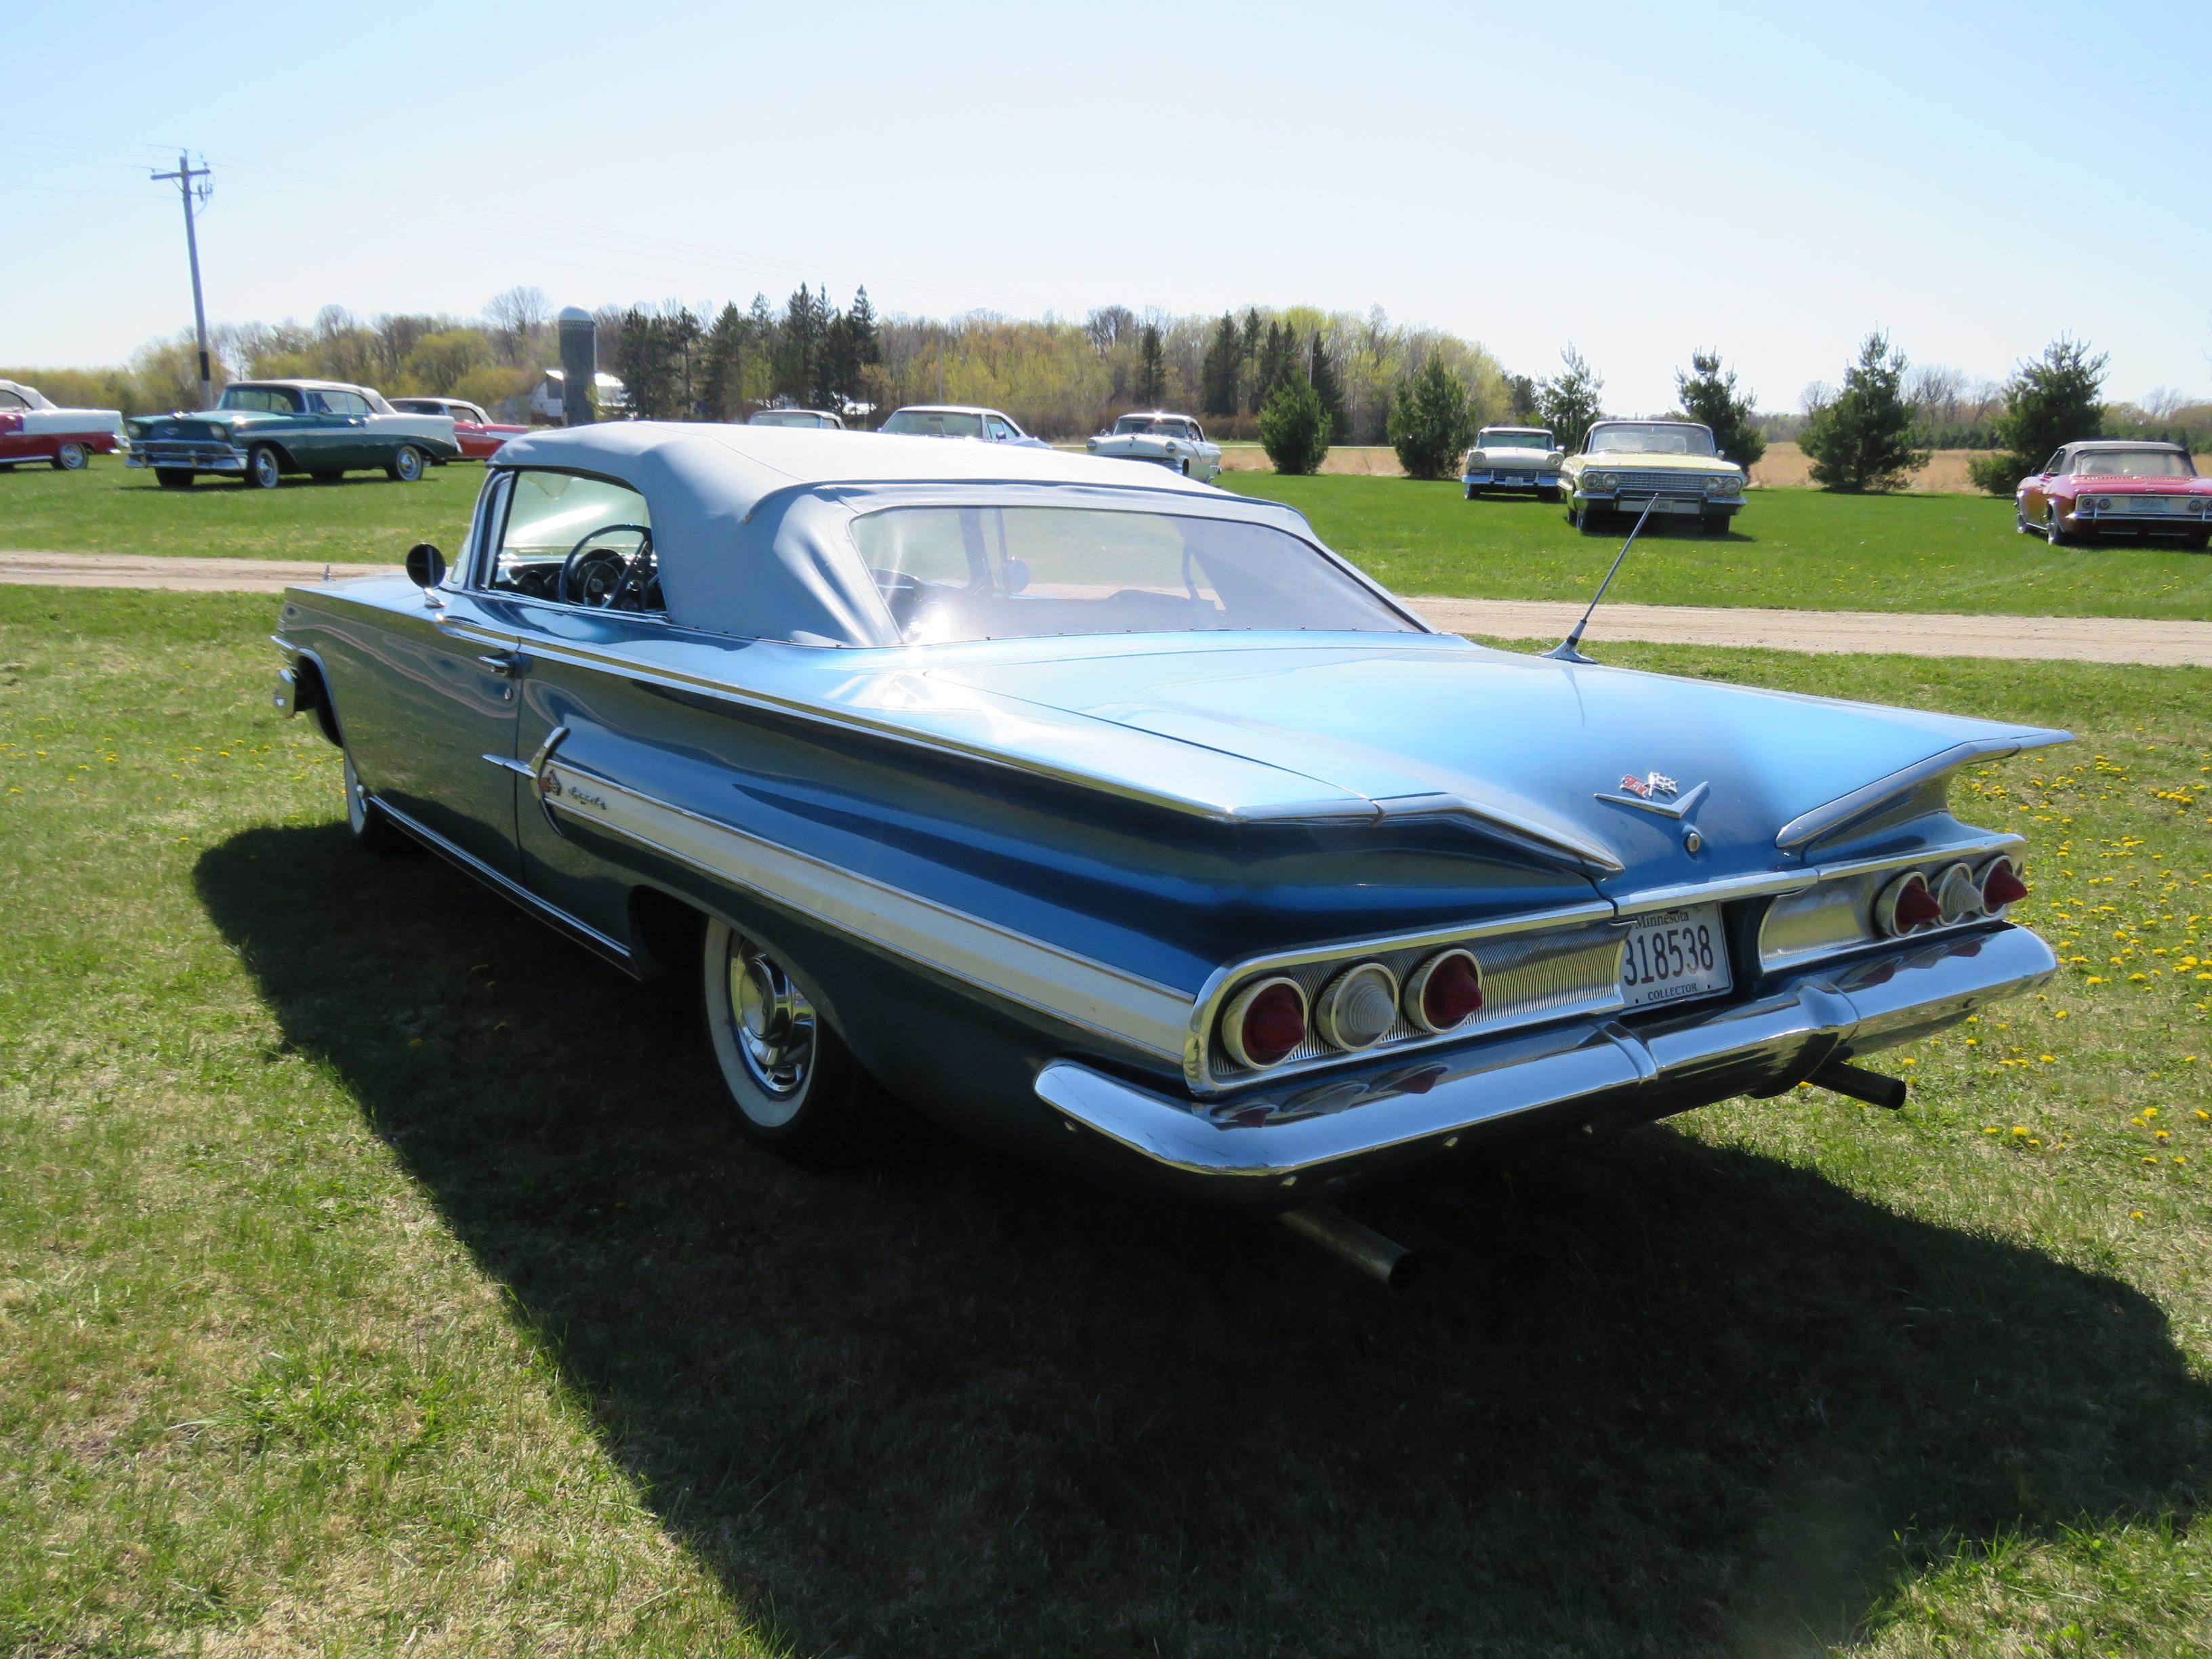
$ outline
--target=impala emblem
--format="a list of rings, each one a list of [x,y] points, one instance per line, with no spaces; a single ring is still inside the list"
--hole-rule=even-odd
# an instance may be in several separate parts
[[[1671,799],[1680,792],[1676,781],[1657,771],[1652,771],[1641,780],[1631,775],[1625,775],[1619,782],[1620,790],[1642,800],[1658,800]]]

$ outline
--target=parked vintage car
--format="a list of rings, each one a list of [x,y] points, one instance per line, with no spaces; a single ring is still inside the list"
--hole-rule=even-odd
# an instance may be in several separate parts
[[[1086,440],[1085,452],[1105,458],[1129,459],[1159,465],[1202,482],[1212,482],[1222,471],[1220,447],[1206,439],[1199,421],[1188,416],[1157,411],[1128,413],[1118,417],[1110,431]]]
[[[507,439],[525,434],[532,429],[528,425],[495,422],[481,406],[457,398],[440,397],[404,397],[389,399],[391,408],[402,414],[443,415],[452,419],[461,459],[488,460]]]
[[[122,415],[117,410],[58,407],[33,386],[0,379],[0,470],[31,462],[43,462],[59,471],[82,470],[91,454],[112,453],[124,447]]]
[[[162,487],[188,488],[200,472],[234,475],[250,488],[275,489],[286,473],[333,479],[348,471],[381,470],[395,481],[411,482],[420,477],[425,465],[460,456],[454,421],[448,416],[398,412],[372,388],[304,379],[232,382],[213,410],[134,418],[125,423],[132,445],[128,466],[152,469]]]
[[[1655,520],[1662,515],[1698,517],[1706,530],[1723,534],[1742,506],[1747,479],[1744,469],[1718,454],[1711,429],[1700,422],[1607,419],[1591,426],[1581,453],[1566,458],[1561,467],[1561,488],[1570,494],[1569,518],[1586,532],[1610,527],[1613,513],[1641,514],[1648,502]]]
[[[2130,440],[2081,441],[2064,446],[2052,455],[2043,471],[2022,480],[2016,491],[2016,529],[2022,533],[2042,533],[2052,545],[2109,533],[2179,536],[2187,546],[2202,551],[2212,544],[2212,479],[2198,476],[2189,452],[2179,446]]]
[[[845,423],[838,415],[826,411],[793,408],[761,409],[748,418],[747,425],[815,429],[843,430]]]
[[[888,417],[879,430],[884,434],[961,439],[1037,448],[1049,448],[1043,441],[1025,433],[1012,418],[997,410],[974,406],[919,405],[899,409]]]
[[[1548,428],[1522,427],[1483,427],[1463,460],[1462,482],[1467,500],[1474,500],[1483,490],[1534,491],[1544,501],[1559,500],[1565,453]]]
[[[1320,543],[1297,512],[1166,473],[1072,456],[859,434],[643,422],[532,434],[495,456],[465,541],[409,553],[409,573],[290,588],[281,607],[279,708],[310,711],[343,753],[347,818],[363,844],[418,841],[611,963],[700,998],[738,1128],[795,1156],[832,1157],[866,1141],[890,1093],[972,1134],[1074,1169],[1277,1209],[1303,1205],[1372,1172],[1589,1133],[1804,1081],[1893,1105],[1903,1087],[1851,1064],[2045,981],[2056,958],[2010,912],[2024,896],[2019,836],[1962,823],[1946,796],[1956,769],[2066,738],[2063,732],[1502,653],[1436,629]]]

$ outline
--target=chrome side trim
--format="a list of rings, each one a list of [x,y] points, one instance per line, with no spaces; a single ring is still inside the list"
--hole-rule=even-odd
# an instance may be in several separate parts
[[[649,795],[555,757],[540,771],[560,787],[544,793],[547,809],[774,900],[826,927],[1066,1024],[1176,1062],[1181,1059],[1192,1005],[1188,994],[866,877]]]
[[[1358,1173],[1364,1164],[1392,1155],[1441,1154],[1470,1135],[1540,1109],[1573,1109],[1643,1114],[1711,1103],[1760,1082],[1782,1086],[1823,1060],[1886,1047],[1951,1024],[1987,1002],[2033,989],[2056,972],[2057,959],[2042,939],[2024,928],[2001,925],[1991,930],[1792,977],[1776,994],[1700,1018],[1629,1029],[1606,1018],[1518,1034],[1455,1054],[1364,1068],[1360,1073],[1248,1097],[1209,1111],[1066,1060],[1045,1065],[1035,1082],[1036,1093],[1076,1128],[1095,1132],[1158,1167],[1254,1192],[1261,1185],[1295,1189],[1313,1176]]]
[[[550,923],[625,969],[633,968],[632,954],[627,946],[532,892],[400,810],[373,796],[378,811],[390,818],[395,824],[465,872],[475,877],[536,918]]]
[[[1774,842],[1778,850],[1796,851],[1960,767],[1977,759],[2002,759],[2027,750],[2074,740],[2071,732],[2027,731],[2010,738],[1972,739],[1950,747],[1799,816],[1782,827]]]
[[[1581,872],[1586,867],[1605,874],[1619,874],[1626,868],[1619,857],[1602,843],[1560,827],[1541,823],[1449,793],[1377,798],[1370,804],[1380,818],[1434,817],[1462,817],[1475,821],[1480,827],[1553,862],[1565,861],[1567,867]]]

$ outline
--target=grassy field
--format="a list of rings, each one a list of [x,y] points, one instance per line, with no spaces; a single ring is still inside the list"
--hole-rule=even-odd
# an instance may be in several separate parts
[[[1965,495],[1838,496],[1800,489],[1757,491],[1729,537],[1661,528],[1625,564],[1612,597],[1653,603],[2143,617],[2212,618],[2212,556],[2130,544],[2057,550],[2012,533],[2008,503]],[[331,485],[290,479],[274,493],[205,480],[189,495],[161,491],[143,476],[103,459],[87,476],[33,469],[0,477],[0,549],[248,556],[397,563],[412,542],[428,539],[453,552],[464,535],[483,469],[469,465],[433,470],[411,487],[364,475]],[[1224,476],[1225,487],[1286,501],[1305,512],[1324,538],[1401,593],[1506,599],[1586,599],[1617,550],[1619,536],[1581,536],[1559,509],[1532,501],[1464,501],[1456,484],[1340,475],[1303,479],[1245,472]]]
[[[2173,1655],[2212,1645],[2212,1558],[2200,1516],[2212,1471],[2212,673],[1607,648],[1618,661],[2072,725],[2084,743],[1974,773],[1961,787],[1972,816],[2036,837],[2030,909],[2069,962],[2060,983],[1901,1057],[1917,1097],[1900,1115],[1814,1095],[1733,1105],[1475,1178],[1377,1191],[1356,1207],[1429,1259],[1422,1287],[1394,1299],[1269,1224],[1084,1192],[929,1133],[879,1168],[822,1178],[755,1154],[723,1124],[680,992],[634,987],[428,859],[360,855],[337,822],[336,755],[267,709],[269,600],[0,588],[0,1651],[14,1654],[1692,1655]]]
[[[428,539],[452,553],[465,537],[485,469],[471,463],[428,468],[419,483],[401,485],[378,474],[356,473],[331,483],[289,477],[274,491],[252,490],[234,482],[202,477],[190,492],[163,490],[150,475],[103,456],[80,474],[63,474],[41,466],[0,473],[0,550],[246,557],[398,564],[410,544]]]
[[[2212,618],[2212,556],[2131,543],[2059,550],[2014,533],[2009,501],[1961,495],[1845,496],[1805,489],[1756,490],[1726,538],[1670,527],[1647,532],[1618,576],[1611,598],[1630,601],[1701,605]],[[1563,508],[1528,500],[1465,500],[1457,483],[1356,477],[1283,477],[1261,472],[1224,475],[1224,487],[1287,502],[1305,513],[1323,538],[1401,593],[1524,599],[1587,599],[1620,546],[1627,522],[1608,535],[1583,537],[1565,522]]]

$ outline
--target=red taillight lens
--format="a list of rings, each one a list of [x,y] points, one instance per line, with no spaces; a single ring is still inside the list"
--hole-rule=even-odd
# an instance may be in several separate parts
[[[1993,915],[2027,897],[2029,890],[2020,875],[2017,866],[2010,858],[2001,857],[1992,861],[1982,875],[1980,884],[1985,908]]]
[[[1893,937],[1906,935],[1942,921],[1942,908],[1919,872],[1911,872],[1893,881],[1876,899],[1875,920],[1882,934]]]
[[[1480,968],[1469,952],[1455,949],[1442,952],[1423,963],[1407,981],[1402,1006],[1409,1020],[1428,1032],[1439,1033],[1456,1028],[1485,1006]]]
[[[1307,1031],[1307,1000],[1302,988],[1292,980],[1279,977],[1260,980],[1237,994],[1230,1002],[1222,1018],[1222,1041],[1231,1059],[1241,1066],[1258,1069],[1278,1064],[1304,1042]]]

